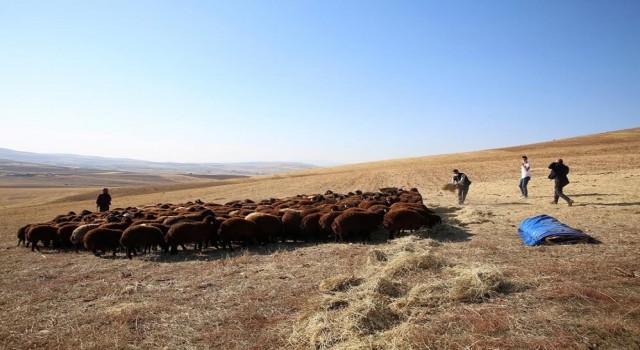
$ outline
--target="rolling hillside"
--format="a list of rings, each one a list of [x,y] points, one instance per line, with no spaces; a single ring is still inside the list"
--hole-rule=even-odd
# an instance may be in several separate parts
[[[6,348],[93,348],[358,349],[640,349],[640,140],[640,128],[485,151],[392,160],[192,184],[150,182],[112,189],[114,208],[195,201],[222,203],[237,199],[257,200],[323,192],[374,191],[382,187],[418,188],[426,205],[442,217],[444,223],[388,242],[381,231],[371,243],[281,243],[227,251],[211,247],[201,252],[187,251],[171,257],[157,252],[127,260],[121,253],[115,258],[43,249],[41,254],[16,245],[16,230],[26,223],[44,222],[62,213],[94,208],[95,187],[0,187],[0,239],[4,252],[0,255],[3,319],[0,323],[0,344]],[[517,227],[524,218],[545,213],[600,240],[601,244],[525,247],[517,236]],[[571,170],[565,192],[576,202],[573,206],[550,204],[553,186],[547,178],[547,164],[562,157]],[[473,181],[466,205],[458,206],[453,194],[441,190],[455,167],[469,175]],[[525,153],[533,165],[528,200],[518,199],[519,159]]]

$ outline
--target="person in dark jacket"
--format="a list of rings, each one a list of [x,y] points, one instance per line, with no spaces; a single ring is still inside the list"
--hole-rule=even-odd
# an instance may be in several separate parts
[[[109,210],[109,207],[111,203],[111,197],[108,192],[108,188],[103,188],[103,193],[99,195],[96,201],[97,207],[98,207],[100,212],[105,212]]]
[[[465,174],[460,172],[456,169],[453,169],[452,183],[456,185],[458,198],[458,204],[463,205],[466,198],[471,182]]]
[[[559,158],[556,162],[552,163],[548,167],[551,171],[548,177],[554,180],[554,198],[551,204],[557,204],[559,198],[563,198],[568,204],[570,207],[575,202],[563,193],[563,188],[570,183],[568,177],[569,167],[563,164],[563,160]]]

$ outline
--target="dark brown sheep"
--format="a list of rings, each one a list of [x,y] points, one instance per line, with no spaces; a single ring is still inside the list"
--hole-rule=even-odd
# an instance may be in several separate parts
[[[394,209],[385,214],[383,220],[383,226],[389,230],[389,239],[393,239],[396,234],[401,232],[404,230],[418,230],[419,228],[428,224],[427,218],[415,210],[407,209]]]
[[[171,248],[171,254],[176,254],[178,245],[182,246],[187,243],[196,243],[196,249],[201,250],[206,242],[216,236],[216,221],[213,216],[207,216],[200,222],[180,222],[171,226],[166,236],[166,241]]]
[[[31,244],[31,249],[32,251],[36,250],[40,251],[38,247],[38,242],[41,241],[45,247],[49,246],[51,242],[57,242],[57,226],[50,224],[40,224],[38,225],[34,225],[27,229],[26,234],[26,241]]]
[[[335,234],[336,241],[349,241],[359,237],[366,241],[370,240],[370,233],[380,225],[382,221],[382,215],[378,213],[374,213],[363,211],[353,211],[351,212],[344,213],[335,218],[334,222],[332,224],[332,228]]]
[[[278,216],[265,213],[253,213],[245,217],[245,219],[252,221],[257,225],[258,229],[256,236],[256,239],[262,244],[269,243],[276,239],[280,238],[281,233],[282,229],[282,224],[280,219]]]
[[[80,225],[77,223],[69,223],[67,224],[63,224],[58,227],[57,232],[57,239],[61,247],[70,247],[73,245],[70,239],[73,232]]]
[[[310,239],[325,242],[327,241],[328,236],[321,228],[319,222],[320,218],[325,214],[322,212],[317,212],[315,213],[309,214],[303,217],[300,226],[301,233],[302,237],[305,237],[307,241]]]
[[[131,225],[132,221],[132,219],[128,217],[123,217],[120,222],[106,223],[101,225],[100,228],[112,229],[121,230],[123,231]]]
[[[92,252],[94,255],[99,256],[109,250],[113,250],[113,256],[116,256],[116,251],[120,245],[120,241],[123,231],[115,229],[99,228],[101,227],[90,230],[84,237],[84,247]],[[101,253],[98,252],[99,249]]]
[[[168,252],[168,245],[165,241],[163,232],[157,227],[144,225],[134,225],[136,226],[131,226],[124,231],[120,239],[120,243],[126,250],[126,256],[130,259],[132,259],[132,253],[136,255],[136,248],[143,247],[145,252],[153,246],[159,245],[165,253]]]
[[[22,242],[23,245],[28,244],[26,240],[26,234],[27,230],[34,224],[28,224],[19,228],[17,232],[18,243],[18,247]]]
[[[232,241],[242,241],[245,245],[253,242],[256,240],[256,236],[258,232],[258,227],[255,222],[241,218],[231,218],[222,222],[219,229],[219,235],[222,246],[225,249],[228,245],[229,250],[233,250],[231,244]]]
[[[289,239],[294,241],[303,240],[301,231],[300,226],[302,219],[301,212],[294,210],[287,210],[282,217],[282,242]]]
[[[335,235],[332,228],[332,223],[334,222],[335,218],[342,214],[343,214],[343,212],[337,211],[333,211],[322,215],[320,219],[319,220],[319,224],[321,229],[328,237],[329,238],[335,237]]]

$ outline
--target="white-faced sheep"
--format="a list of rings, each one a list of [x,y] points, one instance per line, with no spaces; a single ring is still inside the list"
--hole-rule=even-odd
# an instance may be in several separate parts
[[[70,238],[71,243],[75,245],[76,251],[77,252],[79,247],[83,244],[84,240],[84,236],[91,230],[99,227],[101,225],[99,224],[86,224],[80,226],[73,231]]]
[[[159,245],[165,253],[168,251],[168,245],[165,241],[163,232],[157,227],[144,225],[135,225],[127,228],[123,233],[120,239],[120,243],[126,250],[126,256],[130,259],[132,259],[132,252],[135,256],[137,247],[143,247],[145,252],[153,246]]]

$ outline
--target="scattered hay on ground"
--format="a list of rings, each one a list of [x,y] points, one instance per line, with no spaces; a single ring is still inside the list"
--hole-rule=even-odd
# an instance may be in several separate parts
[[[319,287],[321,291],[326,292],[340,292],[345,291],[353,287],[361,284],[363,280],[362,278],[357,278],[351,275],[340,275],[331,277],[321,281]]]
[[[458,266],[450,268],[458,275],[450,281],[448,296],[451,301],[479,302],[496,295],[502,287],[506,285],[503,275],[495,268],[482,265],[477,265],[469,267]]]
[[[432,269],[436,270],[447,265],[446,259],[436,254],[428,253],[417,254],[412,252],[401,252],[392,260],[386,266],[383,271],[383,275],[391,278],[396,277],[417,269]]]
[[[381,262],[384,262],[388,260],[387,255],[383,252],[381,250],[375,249],[371,249],[367,254],[367,264],[369,265]]]
[[[473,224],[481,224],[487,222],[492,222],[493,218],[496,215],[491,211],[486,209],[473,207],[464,207],[457,213],[456,218],[460,223],[464,225]]]
[[[341,291],[342,293],[325,295],[322,300],[312,303],[309,310],[299,319],[299,323],[289,340],[295,348],[325,349],[333,348],[346,349],[395,349],[412,348],[414,344],[407,343],[405,335],[416,330],[418,326],[423,327],[433,315],[444,312],[457,304],[483,302],[506,290],[504,277],[496,268],[478,264],[469,266],[456,264],[433,252],[432,241],[407,237],[392,243],[384,249],[375,248],[368,252],[368,263],[359,276],[340,275],[325,280],[319,285],[322,291]]]

